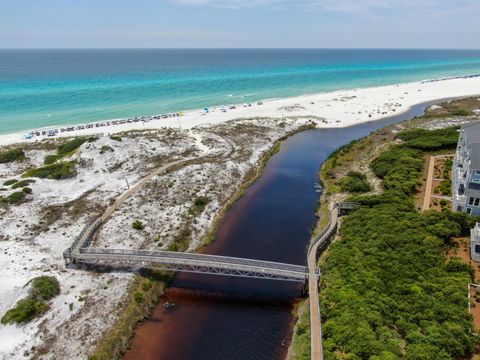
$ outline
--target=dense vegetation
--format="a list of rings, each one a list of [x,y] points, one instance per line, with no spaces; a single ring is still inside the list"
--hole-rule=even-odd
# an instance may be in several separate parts
[[[75,176],[76,173],[75,168],[75,161],[66,161],[64,162],[59,162],[41,167],[32,169],[26,172],[22,177],[33,177],[53,179],[63,179]]]
[[[58,281],[56,278],[48,276],[42,276],[35,278],[31,281],[29,293],[27,297],[18,301],[14,308],[8,310],[1,320],[1,324],[18,323],[26,323],[43,314],[48,308],[48,301],[57,296],[60,292],[60,286]]]
[[[0,163],[7,163],[17,161],[23,161],[25,158],[25,154],[23,150],[21,149],[16,148],[14,149],[8,150],[0,152]]]
[[[432,151],[450,149],[455,149],[457,145],[459,135],[458,131],[458,127],[449,127],[451,128],[440,129],[431,131],[423,129],[413,129],[403,132],[398,135],[399,138],[405,141],[404,146],[421,150]]]
[[[365,175],[359,172],[354,171],[350,171],[341,181],[341,187],[342,191],[346,192],[355,193],[362,193],[369,192],[371,189],[370,185]]]
[[[442,177],[443,179],[438,186],[434,189],[434,193],[438,194],[439,193],[445,196],[449,196],[452,192],[452,183],[450,173],[451,170],[453,165],[453,160],[451,159],[445,159],[444,168],[442,173]]]
[[[322,267],[322,308],[325,359],[456,359],[466,357],[474,348],[473,338],[470,332],[472,324],[466,305],[466,284],[473,279],[473,269],[458,258],[446,260],[445,249],[451,245],[451,238],[467,233],[476,220],[463,213],[453,213],[449,211],[420,213],[415,209],[413,199],[424,164],[423,151],[434,151],[452,148],[452,129],[431,131],[415,130],[399,134],[405,143],[390,148],[373,161],[372,168],[376,175],[383,179],[385,191],[379,195],[362,196],[358,195],[351,198],[368,206],[355,211],[344,220],[341,229],[342,240],[332,245]]]

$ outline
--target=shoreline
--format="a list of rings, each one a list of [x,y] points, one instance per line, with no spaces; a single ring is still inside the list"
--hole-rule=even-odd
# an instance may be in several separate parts
[[[420,103],[448,98],[454,98],[480,95],[480,75],[475,74],[462,76],[425,80],[407,83],[312,94],[286,98],[266,100],[248,104],[219,107],[213,107],[207,111],[203,110],[196,110],[159,115],[108,120],[65,126],[46,127],[34,130],[18,132],[7,134],[0,134],[0,147],[20,143],[30,143],[46,139],[53,139],[63,137],[98,135],[106,136],[117,133],[134,130],[149,130],[161,128],[172,128],[191,129],[199,125],[216,124],[236,119],[269,117],[274,118],[294,117],[313,118],[321,119],[322,123],[317,127],[322,128],[346,127],[366,122],[378,120],[409,111],[411,107]],[[40,135],[29,139],[24,138],[25,134],[39,131]],[[48,130],[57,129],[57,133],[53,136],[48,136]],[[71,130],[61,132],[61,128]]]

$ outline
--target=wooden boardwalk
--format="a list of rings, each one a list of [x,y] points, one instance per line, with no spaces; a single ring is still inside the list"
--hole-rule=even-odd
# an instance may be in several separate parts
[[[310,320],[311,338],[311,360],[323,360],[323,351],[322,338],[321,319],[319,299],[318,277],[312,276],[317,270],[317,256],[319,249],[327,246],[336,232],[338,221],[339,209],[336,203],[330,213],[330,219],[328,224],[323,230],[312,242],[308,252],[309,284],[308,282],[309,294]]]

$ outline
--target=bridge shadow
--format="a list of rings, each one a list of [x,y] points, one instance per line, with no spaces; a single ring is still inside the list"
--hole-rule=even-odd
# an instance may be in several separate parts
[[[88,263],[71,263],[66,267],[80,271],[84,271],[93,272],[98,274],[111,273],[127,273],[139,275],[146,278],[166,283],[169,287],[169,291],[182,290],[199,297],[224,299],[228,301],[249,303],[251,301],[257,303],[264,301],[272,306],[272,302],[283,301],[290,303],[294,300],[303,297],[302,284],[298,282],[263,279],[255,279],[221,275],[173,272],[160,269],[117,265],[104,265]]]

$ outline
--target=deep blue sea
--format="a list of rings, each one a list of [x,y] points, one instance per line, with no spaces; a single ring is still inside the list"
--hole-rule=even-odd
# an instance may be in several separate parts
[[[480,73],[480,50],[392,50],[270,49],[205,49],[191,50],[169,49],[160,50],[0,50],[0,134],[54,125],[78,123],[139,115],[149,115],[223,105],[337,90],[390,84],[436,78]]]

